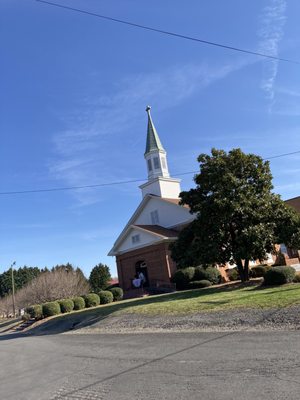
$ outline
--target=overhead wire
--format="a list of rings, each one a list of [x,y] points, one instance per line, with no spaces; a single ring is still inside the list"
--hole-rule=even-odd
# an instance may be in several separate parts
[[[189,36],[144,25],[131,22],[92,12],[44,0],[34,0],[37,2],[42,3],[59,8],[80,13],[110,21],[150,31],[196,42],[208,45],[219,47],[230,50],[249,54],[280,61],[292,63],[296,64],[300,64],[299,61],[277,57],[272,55],[248,50],[223,44]],[[85,189],[119,185],[123,184],[143,182],[146,179],[131,179],[133,180],[119,181],[88,185],[41,189],[23,190],[0,192],[0,195],[9,195],[24,194],[50,192],[64,191]],[[264,160],[268,160],[300,153],[300,150],[293,152],[281,154],[262,159]],[[180,176],[198,173],[200,171],[189,171],[172,175],[175,176]]]
[[[0,192],[0,195],[11,195],[39,193],[53,192],[64,191],[77,190],[94,188],[110,186],[115,186],[125,184],[143,182],[145,181],[145,178],[141,179],[135,179],[103,183],[87,185],[77,186],[73,186],[54,188],[36,189],[26,190],[6,191]],[[284,153],[277,155],[272,156],[262,159],[265,161],[277,158],[284,157],[297,154],[300,154],[300,150],[288,153]],[[188,175],[199,173],[199,169],[198,171],[190,171],[174,174],[173,173],[173,177],[179,176]]]
[[[218,47],[233,51],[245,53],[279,61],[291,63],[300,65],[300,61],[278,57],[273,55],[254,51],[249,50],[224,44],[206,40],[174,32],[156,28],[149,26],[144,25],[125,20],[120,19],[96,13],[85,10],[64,5],[44,0],[34,0],[37,2],[42,3],[59,8],[83,14],[99,18],[113,22],[134,27],[140,29],[146,30],[154,32],[161,34],[172,36],[178,38],[192,41],[200,43],[207,45]]]

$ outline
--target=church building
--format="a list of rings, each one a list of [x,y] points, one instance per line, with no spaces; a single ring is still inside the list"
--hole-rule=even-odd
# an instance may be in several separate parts
[[[149,180],[140,186],[142,194],[142,201],[120,234],[109,253],[110,256],[116,256],[117,267],[120,286],[126,291],[132,290],[134,278],[142,272],[144,278],[143,287],[159,286],[170,282],[170,277],[176,271],[176,266],[170,255],[169,245],[177,239],[179,231],[189,224],[195,217],[190,214],[188,206],[179,206],[180,180],[170,177],[167,159],[167,155],[153,123],[150,112],[150,105],[146,109],[148,117],[146,147],[144,155]]]
[[[126,293],[135,287],[136,278],[141,275],[144,287],[158,287],[170,283],[170,278],[176,270],[176,265],[171,256],[169,245],[176,240],[180,231],[194,220],[195,216],[189,213],[189,206],[179,206],[180,180],[170,177],[167,160],[167,155],[153,123],[150,112],[150,105],[146,109],[148,117],[146,147],[144,155],[148,176],[148,181],[141,185],[142,199],[136,210],[120,234],[109,253],[110,256],[116,256],[119,284]],[[281,265],[300,265],[300,251],[286,248],[283,244],[278,246]],[[285,201],[288,205],[300,212],[300,197]],[[220,272],[225,280],[227,280],[226,269],[234,267],[229,265],[219,266]],[[265,263],[272,264],[278,261],[276,256],[270,254]],[[251,261],[251,266],[257,265],[260,261]]]

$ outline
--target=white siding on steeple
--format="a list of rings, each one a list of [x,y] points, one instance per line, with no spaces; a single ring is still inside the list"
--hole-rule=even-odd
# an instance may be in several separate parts
[[[151,180],[140,186],[140,188],[142,191],[142,196],[144,197],[148,194],[150,194],[164,198],[174,199],[178,198],[181,191],[180,180],[171,178],[166,178],[158,177],[158,178]]]
[[[147,164],[148,180],[150,181],[156,178],[157,177],[164,177],[168,178],[170,176],[169,174],[166,157],[166,153],[165,151],[157,150],[146,154],[145,157]]]

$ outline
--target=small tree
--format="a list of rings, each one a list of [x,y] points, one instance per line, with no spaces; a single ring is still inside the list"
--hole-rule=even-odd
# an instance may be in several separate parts
[[[106,288],[108,283],[111,279],[111,276],[110,271],[108,266],[101,263],[97,264],[92,270],[90,274],[89,281],[91,287],[93,291],[98,293],[99,291],[104,289]]]
[[[191,212],[196,214],[196,219],[180,233],[178,240],[171,248],[173,259],[182,267],[193,265],[215,263],[222,264],[229,263],[236,264],[242,281],[247,281],[249,277],[249,261],[257,259],[264,260],[269,252],[274,249],[274,244],[284,242],[288,244],[298,245],[300,241],[300,220],[299,215],[285,204],[278,196],[271,192],[272,188],[272,177],[268,161],[263,161],[261,157],[251,154],[245,154],[239,149],[234,149],[227,153],[222,150],[212,149],[212,155],[201,154],[198,158],[200,166],[200,173],[195,176],[196,189],[180,193],[181,203],[189,205]]]

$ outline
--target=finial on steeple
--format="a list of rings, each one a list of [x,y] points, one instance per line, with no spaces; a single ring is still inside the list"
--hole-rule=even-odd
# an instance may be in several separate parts
[[[148,114],[151,109],[151,106],[148,105],[146,108],[146,111]]]

